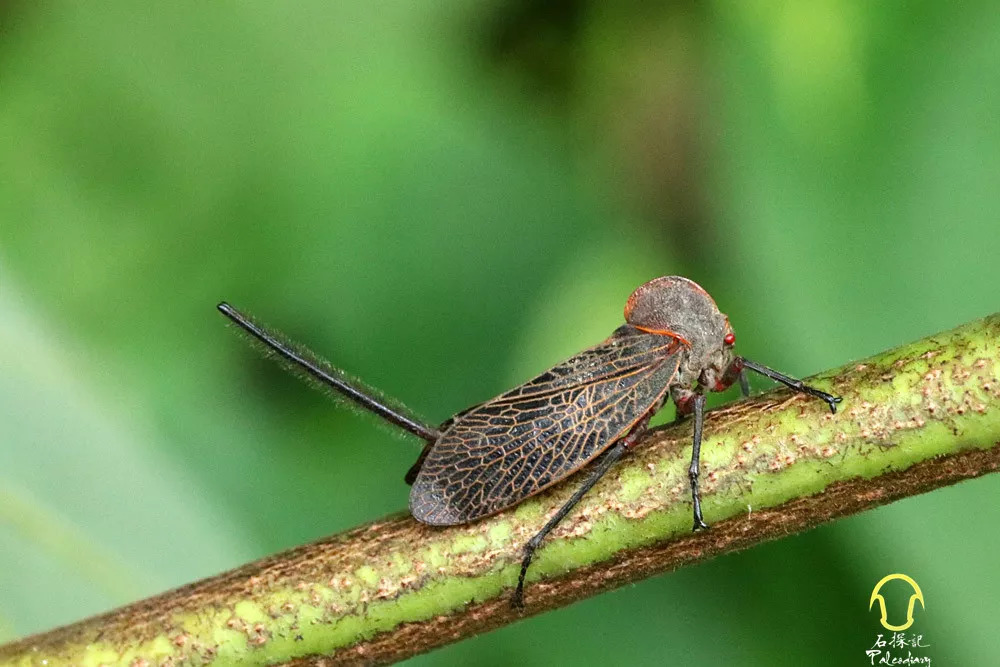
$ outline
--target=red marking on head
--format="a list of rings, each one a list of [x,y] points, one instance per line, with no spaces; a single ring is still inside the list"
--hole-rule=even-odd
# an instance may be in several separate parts
[[[725,335],[724,339],[724,343],[729,346],[732,346],[735,342],[736,338],[734,333],[730,332]]]

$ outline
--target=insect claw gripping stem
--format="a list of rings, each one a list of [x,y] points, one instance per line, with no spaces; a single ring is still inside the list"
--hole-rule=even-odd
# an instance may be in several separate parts
[[[792,389],[824,400],[828,405],[832,413],[836,413],[836,405],[841,402],[842,398],[828,393],[807,385],[800,380],[790,377],[770,368],[744,358],[740,358],[743,367],[754,371],[780,383]]]

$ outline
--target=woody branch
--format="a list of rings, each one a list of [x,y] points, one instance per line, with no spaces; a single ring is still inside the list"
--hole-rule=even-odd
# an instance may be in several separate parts
[[[133,666],[199,664],[215,659],[250,664],[384,663],[398,660],[639,579],[797,532],[830,520],[997,470],[1000,463],[1000,320],[1000,313],[810,379],[844,398],[839,414],[831,415],[823,403],[781,389],[710,412],[703,445],[702,499],[712,530],[692,535],[686,471],[692,425],[684,423],[651,431],[637,449],[592,490],[543,545],[529,574],[524,613],[511,608],[509,597],[517,576],[522,546],[575,489],[573,481],[494,518],[446,530],[424,526],[405,516],[395,516],[265,559],[109,613],[0,647],[0,665],[128,664]]]

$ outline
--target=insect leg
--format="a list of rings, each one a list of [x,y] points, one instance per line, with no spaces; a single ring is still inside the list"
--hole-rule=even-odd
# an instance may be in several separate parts
[[[294,371],[299,372],[307,378],[335,390],[350,400],[395,425],[431,443],[435,442],[441,435],[438,431],[423,423],[400,407],[388,405],[385,400],[377,396],[377,392],[328,363],[304,347],[286,342],[282,336],[261,326],[228,304],[224,302],[217,305],[218,310],[286,364]]]
[[[749,382],[745,370],[745,368],[741,368],[738,376],[738,380],[741,391],[741,394],[745,397],[750,397],[750,391]]]
[[[792,389],[824,400],[829,406],[832,413],[836,413],[836,404],[841,402],[842,398],[830,394],[804,384],[801,380],[796,379],[757,363],[741,357],[740,360],[744,368],[750,369],[782,384]]]
[[[523,591],[526,574],[535,552],[548,534],[573,508],[581,499],[607,472],[629,449],[645,430],[652,415],[652,411],[633,426],[629,433],[606,452],[590,473],[588,477],[572,496],[524,546],[522,562],[517,585],[512,600],[512,607],[523,608]]]
[[[572,509],[580,500],[621,457],[629,449],[624,441],[620,441],[605,454],[586,480],[571,497],[542,528],[539,532],[532,537],[523,548],[523,558],[517,586],[512,601],[513,606],[517,608],[523,608],[523,591],[525,577],[535,551],[547,535]]]
[[[435,443],[434,441],[428,441],[415,462],[409,469],[405,475],[404,480],[406,484],[412,486],[416,479],[419,472],[422,467],[425,460]]]
[[[692,492],[693,508],[693,531],[707,529],[708,525],[703,520],[698,482],[700,470],[700,449],[702,437],[704,418],[704,409],[706,398],[704,394],[696,394],[693,399],[694,407],[694,421],[692,457],[688,473]]]

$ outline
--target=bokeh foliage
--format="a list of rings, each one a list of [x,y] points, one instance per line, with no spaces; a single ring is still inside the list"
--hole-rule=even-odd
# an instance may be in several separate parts
[[[258,357],[226,329],[212,306],[225,297],[438,421],[607,336],[631,288],[657,274],[684,273],[705,285],[732,319],[742,353],[792,373],[807,374],[997,311],[996,257],[1000,256],[1000,15],[990,3],[735,2],[689,3],[457,3],[428,1],[376,3],[13,3],[0,6],[0,156],[0,639],[45,629],[401,509],[407,496],[401,478],[419,448],[330,403]],[[855,664],[879,631],[867,603],[872,585],[888,572],[905,571],[922,585],[929,606],[916,623],[942,664],[986,664],[995,660],[994,622],[1000,615],[1000,584],[995,579],[997,479],[987,477],[622,590],[414,660],[418,664],[655,664]]]

